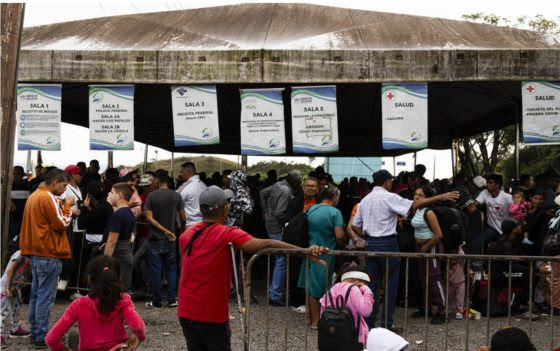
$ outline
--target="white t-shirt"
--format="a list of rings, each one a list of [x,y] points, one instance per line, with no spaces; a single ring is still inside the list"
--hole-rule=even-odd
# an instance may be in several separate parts
[[[76,202],[83,200],[80,188],[79,187],[75,187],[70,184],[67,184],[65,192],[59,197],[63,200],[64,200],[68,197],[72,196],[75,198],[75,202],[73,206],[71,208],[72,211],[77,211],[78,209],[78,203]]]
[[[495,230],[502,234],[501,225],[504,220],[510,218],[509,211],[509,206],[513,201],[512,196],[509,194],[501,190],[497,197],[492,197],[489,192],[485,189],[477,196],[476,201],[481,205],[485,204],[487,208],[487,221],[489,226]]]

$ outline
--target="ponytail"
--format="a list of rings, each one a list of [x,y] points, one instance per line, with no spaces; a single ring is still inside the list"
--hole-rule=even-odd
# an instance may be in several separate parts
[[[118,261],[111,257],[102,255],[95,258],[90,261],[87,271],[88,283],[90,291],[89,294],[90,297],[99,299],[99,311],[104,314],[107,314],[115,310],[116,307],[122,298],[123,288],[120,278],[120,266]]]

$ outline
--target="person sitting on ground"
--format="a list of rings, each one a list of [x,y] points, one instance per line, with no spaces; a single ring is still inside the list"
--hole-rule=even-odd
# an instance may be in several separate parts
[[[104,249],[104,255],[114,257],[119,261],[121,268],[122,280],[125,290],[129,289],[131,284],[133,263],[133,257],[130,242],[135,225],[135,217],[129,205],[133,191],[131,186],[123,182],[114,184],[110,193],[109,193],[107,201],[116,209],[108,220],[103,237]]]
[[[367,351],[407,351],[409,348],[409,343],[403,338],[397,334],[387,329],[381,328],[374,328],[369,331],[367,342]]]
[[[336,302],[340,295],[343,299],[347,294],[348,289],[351,289],[345,306],[352,312],[354,322],[358,331],[358,341],[363,347],[366,345],[369,329],[364,318],[370,315],[372,311],[374,299],[373,293],[368,286],[370,280],[367,271],[364,267],[350,264],[346,264],[340,271],[337,276],[339,281],[320,299],[321,309],[321,315],[327,307],[335,307],[331,305]]]
[[[31,335],[29,331],[24,331],[19,322],[19,316],[22,306],[22,287],[25,279],[25,275],[29,268],[30,262],[30,257],[22,256],[20,251],[15,244],[11,242],[9,246],[8,256],[10,257],[0,282],[1,319],[0,324],[0,348],[6,347],[6,325],[9,319],[11,321],[10,338],[25,338]]]
[[[514,327],[506,327],[493,334],[491,341],[491,346],[480,346],[476,351],[536,351],[535,347],[532,343],[527,334],[521,329]]]
[[[57,351],[78,351],[78,342],[74,345],[63,346],[62,340],[66,332],[77,322],[79,335],[79,351],[102,351],[125,350],[129,351],[136,350],[140,344],[146,337],[146,328],[142,319],[136,311],[130,296],[125,293],[120,279],[120,266],[117,260],[111,257],[103,256],[98,256],[89,263],[87,273],[88,284],[90,291],[88,295],[80,298],[71,303],[63,314],[47,335],[46,342],[50,350]],[[123,323],[123,319],[127,323],[133,335],[129,337]],[[74,340],[71,336],[68,340]]]
[[[525,220],[528,214],[528,210],[531,204],[531,203],[525,200],[525,195],[523,191],[517,190],[512,194],[513,202],[509,206],[509,213],[512,218],[516,219],[519,223],[525,224]],[[528,232],[524,232],[524,238],[522,242],[524,244],[533,245],[533,243],[528,237]]]

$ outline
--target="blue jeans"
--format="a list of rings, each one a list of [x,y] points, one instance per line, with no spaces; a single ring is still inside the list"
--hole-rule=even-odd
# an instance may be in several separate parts
[[[388,291],[385,291],[385,295],[383,299],[384,303],[387,303],[387,327],[385,324],[386,315],[385,314],[385,305],[382,309],[382,317],[380,325],[386,328],[392,327],[394,323],[394,316],[396,301],[398,293],[399,274],[400,262],[400,258],[391,258],[387,260],[384,258],[375,258],[366,258],[366,262],[367,270],[371,278],[370,287],[375,297],[375,302],[372,314],[366,320],[370,328],[374,327],[377,312],[381,299],[376,296],[378,288],[383,281],[383,277],[386,272],[386,261],[388,264]],[[367,237],[365,250],[376,252],[399,252],[396,236],[386,237]],[[385,285],[382,289],[385,290]]]
[[[29,304],[29,320],[31,327],[31,334],[35,341],[44,341],[48,328],[49,318],[50,312],[56,298],[57,286],[57,281],[62,268],[62,263],[60,259],[34,256],[33,256],[31,258],[32,280],[31,292]]]
[[[272,279],[269,290],[269,297],[271,300],[280,301],[285,293],[285,287],[286,265],[286,258],[283,256],[276,256],[275,258],[273,274]],[[269,233],[269,238],[276,240],[282,240],[283,233]]]
[[[157,241],[148,241],[148,257],[150,269],[150,281],[152,289],[153,298],[152,303],[156,306],[161,306],[162,303],[161,282],[162,271],[164,264],[167,272],[167,285],[168,303],[176,302],[177,296],[177,272],[176,253],[175,242],[167,240],[159,240]]]

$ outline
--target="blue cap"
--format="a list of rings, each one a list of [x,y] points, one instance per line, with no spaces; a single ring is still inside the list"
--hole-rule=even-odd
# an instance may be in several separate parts
[[[389,179],[394,180],[394,178],[391,174],[391,173],[386,170],[382,169],[383,170],[376,171],[373,175],[373,181],[374,185],[382,185],[385,181]]]

